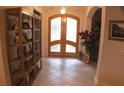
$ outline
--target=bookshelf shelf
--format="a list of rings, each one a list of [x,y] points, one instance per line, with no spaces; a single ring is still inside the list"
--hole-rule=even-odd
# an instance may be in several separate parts
[[[39,16],[41,17],[41,14],[39,13],[40,15],[35,16],[36,14],[33,14],[29,12],[28,11],[21,8],[10,8],[6,10],[6,16],[7,14],[6,21],[7,33],[8,55],[8,59],[10,70],[12,85],[16,86],[17,85],[31,85],[32,82],[35,78],[38,71],[37,69],[41,70],[41,67],[37,66],[36,63],[42,64],[41,57],[41,19],[37,19],[37,16]],[[35,9],[35,11],[34,13],[37,11]],[[38,53],[35,53],[36,52]]]
[[[40,60],[42,55],[41,54],[42,50],[41,52],[41,20],[40,20],[42,16],[39,16],[40,12],[39,14],[35,9],[34,11],[33,24],[33,49],[34,57],[35,69],[36,74],[35,72],[35,74],[36,76],[39,71],[40,68],[41,70],[42,64],[41,65],[42,62]],[[39,65],[40,66],[37,65],[38,63]]]

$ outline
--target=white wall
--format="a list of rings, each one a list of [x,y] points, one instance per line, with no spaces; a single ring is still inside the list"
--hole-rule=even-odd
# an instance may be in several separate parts
[[[109,21],[112,20],[124,20],[124,8],[122,7],[103,7],[102,14],[102,30],[101,34],[100,51],[98,63],[97,73],[96,80],[98,85],[124,85],[124,41],[109,40],[108,38],[109,34]]]
[[[61,7],[43,7],[44,11],[43,15],[42,19],[43,17],[42,24],[43,29],[42,34],[42,42],[43,40],[42,46],[43,56],[47,57],[48,55],[48,17],[52,16],[56,14],[60,14],[60,11]],[[80,18],[80,27],[79,31],[84,31],[85,27],[85,19],[86,7],[66,7],[66,13],[74,15]]]

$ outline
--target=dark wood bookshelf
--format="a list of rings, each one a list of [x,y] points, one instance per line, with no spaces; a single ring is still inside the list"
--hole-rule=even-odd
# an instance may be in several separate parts
[[[39,16],[40,13],[36,12],[36,9],[34,13],[37,13],[38,15],[30,13],[30,12],[21,8],[11,8],[6,10],[6,21],[7,35],[7,40],[8,50],[7,48],[8,54],[8,59],[10,71],[12,85],[16,86],[20,86],[31,85],[37,74],[40,70],[42,65],[41,54],[41,15]],[[40,18],[37,18],[38,17]]]

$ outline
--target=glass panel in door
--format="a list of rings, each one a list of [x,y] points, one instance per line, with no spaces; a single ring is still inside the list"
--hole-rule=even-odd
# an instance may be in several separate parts
[[[56,45],[51,46],[51,52],[60,52],[60,44],[56,44]]]
[[[67,43],[66,46],[66,51],[64,52],[69,53],[76,53],[76,47],[72,45],[76,45],[77,41],[77,20],[73,18],[69,17],[67,17],[67,20],[66,25],[67,23],[66,30],[66,41],[69,41],[70,42],[69,46]]]
[[[67,22],[66,35],[66,40],[73,41],[71,42],[76,42],[76,41],[77,37],[76,39],[77,35],[77,20],[73,19],[74,18],[67,17]]]
[[[61,17],[58,17],[51,20],[51,42],[56,40],[60,40],[61,38]]]
[[[58,18],[55,18],[51,20],[51,25],[50,23],[51,27],[51,31],[50,38],[51,36],[50,41],[52,43],[53,43],[57,41],[59,41],[61,40],[61,17],[56,17]],[[54,43],[56,44],[51,45],[50,50],[50,52],[60,52],[61,51],[60,48],[61,50],[60,42],[58,44]]]
[[[66,52],[75,53],[76,52],[76,48],[74,46],[66,44]]]

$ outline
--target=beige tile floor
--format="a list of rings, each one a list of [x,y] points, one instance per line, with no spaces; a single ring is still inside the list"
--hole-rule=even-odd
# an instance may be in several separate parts
[[[86,64],[79,60],[74,58],[43,58],[42,67],[42,68],[38,75],[34,81],[32,85],[35,86],[91,86],[95,85],[94,83],[94,79],[96,71],[96,63],[88,64]]]

